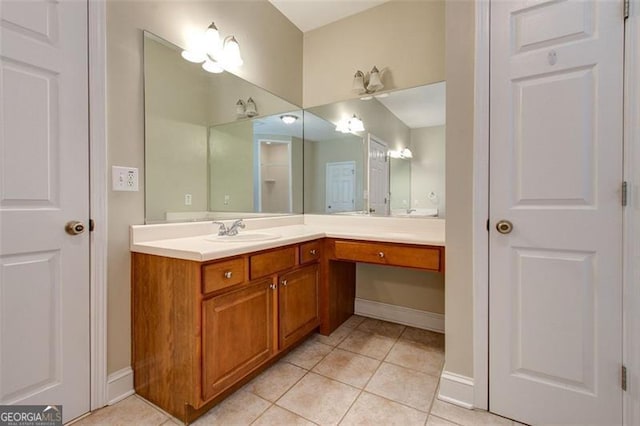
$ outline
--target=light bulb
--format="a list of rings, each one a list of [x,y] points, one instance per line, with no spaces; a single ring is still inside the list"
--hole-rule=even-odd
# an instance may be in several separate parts
[[[202,67],[205,71],[212,73],[221,73],[225,70],[224,69],[218,62],[207,59],[203,64]]]
[[[223,61],[227,67],[231,68],[235,68],[241,66],[243,62],[240,52],[239,44],[238,43],[234,36],[229,36],[225,38],[223,49],[223,53],[224,57]]]
[[[188,50],[183,50],[181,54],[182,58],[190,62],[197,63],[201,63],[206,60],[206,55],[202,53],[190,51]]]
[[[362,120],[360,119],[354,114],[350,121],[349,122],[350,131],[353,132],[361,132],[365,130]]]
[[[220,39],[219,32],[217,28],[213,22],[212,22],[205,32],[204,37],[204,46],[207,52],[214,56],[218,54],[220,49]]]

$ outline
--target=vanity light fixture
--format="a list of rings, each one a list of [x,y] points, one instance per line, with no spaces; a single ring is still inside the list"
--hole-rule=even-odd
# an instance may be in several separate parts
[[[400,150],[390,151],[388,152],[389,156],[389,157],[399,159],[409,159],[413,158],[412,151],[408,148],[404,148]]]
[[[181,55],[185,60],[196,63],[201,63],[204,70],[213,73],[220,73],[227,69],[235,69],[241,66],[243,63],[238,42],[232,35],[226,37],[221,41],[219,32],[215,24],[212,22],[207,29],[193,45],[188,50],[184,50]]]
[[[288,125],[292,124],[299,119],[298,118],[296,115],[287,114],[285,115],[280,116],[280,118],[284,123]]]
[[[359,118],[354,113],[352,117],[346,117],[342,119],[337,123],[336,127],[336,131],[344,133],[350,133],[361,132],[365,130],[363,121]]]
[[[384,87],[383,82],[382,84],[380,73],[375,65],[370,72],[366,76],[362,71],[358,70],[355,74],[352,86],[352,90],[358,94],[370,94],[376,92]],[[370,97],[366,97],[362,99],[365,100],[371,99]]]

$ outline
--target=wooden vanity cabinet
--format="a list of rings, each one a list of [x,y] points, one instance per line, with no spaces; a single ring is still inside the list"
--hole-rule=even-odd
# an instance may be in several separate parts
[[[272,279],[268,278],[251,283],[236,290],[204,300],[202,304],[202,357],[203,399],[208,400],[231,386],[274,355],[274,299],[275,295]]]
[[[201,415],[219,400],[252,378],[319,326],[319,267],[317,259],[308,259],[303,266],[300,261],[300,245],[297,244],[204,263],[139,253],[132,253],[132,299],[134,388],[138,394],[187,423]]]
[[[319,325],[319,295],[318,288],[319,284],[317,264],[312,264],[280,276],[278,292],[279,310],[279,349],[284,349],[295,343],[308,334]]]

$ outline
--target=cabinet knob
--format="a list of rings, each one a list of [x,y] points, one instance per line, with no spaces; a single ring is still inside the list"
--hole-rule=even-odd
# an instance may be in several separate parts
[[[382,252],[379,252],[378,254],[379,258],[384,258],[385,256],[386,255]]]
[[[287,286],[287,280],[282,280],[281,284],[284,286]]]
[[[228,279],[232,278],[232,274],[233,275],[231,271],[226,271],[225,273],[224,271],[224,276],[227,280]]]
[[[315,249],[311,249],[310,252],[311,255],[315,255],[317,254],[317,250]]]
[[[270,284],[269,288],[272,290],[275,290],[277,287],[277,285],[275,284]]]

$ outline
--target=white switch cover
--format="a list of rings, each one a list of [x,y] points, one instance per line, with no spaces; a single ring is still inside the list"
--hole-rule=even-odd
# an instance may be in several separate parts
[[[112,191],[129,191],[138,192],[138,169],[136,168],[130,167],[112,166]]]
[[[188,206],[192,205],[192,194],[185,194],[184,199],[184,203],[187,207]]]

